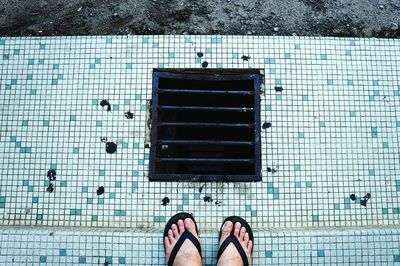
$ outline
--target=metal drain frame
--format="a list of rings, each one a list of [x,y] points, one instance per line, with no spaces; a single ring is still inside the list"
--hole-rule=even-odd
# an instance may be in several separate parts
[[[261,138],[260,133],[261,129],[260,112],[260,99],[262,75],[259,70],[244,69],[242,70],[225,70],[221,69],[215,70],[181,69],[154,69],[152,77],[152,96],[150,116],[151,121],[150,136],[150,141],[149,172],[148,176],[150,181],[180,181],[203,182],[250,182],[261,181]],[[157,131],[158,113],[157,109],[158,103],[158,87],[160,78],[164,78],[202,80],[253,80],[254,102],[254,165],[255,173],[250,175],[243,175],[245,174],[235,175],[207,174],[164,174],[156,173],[155,165],[156,155]]]

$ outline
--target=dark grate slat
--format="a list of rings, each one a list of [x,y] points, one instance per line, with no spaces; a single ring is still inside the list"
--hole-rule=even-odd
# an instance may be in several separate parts
[[[255,94],[251,91],[244,91],[224,90],[200,90],[180,89],[161,89],[160,88],[159,93],[175,93],[179,94],[184,93],[206,94],[232,94],[247,95],[251,95]]]
[[[187,144],[204,145],[248,145],[250,146],[254,145],[254,142],[250,141],[222,141],[204,140],[158,140],[157,143],[162,145],[165,144],[165,145],[172,144],[184,144],[189,145]]]

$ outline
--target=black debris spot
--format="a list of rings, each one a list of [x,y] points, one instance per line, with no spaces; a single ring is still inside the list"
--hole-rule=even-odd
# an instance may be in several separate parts
[[[203,53],[201,52],[197,52],[197,56],[200,58],[203,57]]]
[[[199,191],[198,189],[199,193],[201,193],[203,189],[206,185],[207,184],[203,184],[199,189]]]
[[[116,144],[113,142],[107,142],[106,145],[106,152],[110,154],[112,154],[112,153],[116,152],[117,148],[117,144]]]
[[[371,194],[369,193],[367,193],[360,202],[361,205],[365,207],[366,207],[367,203],[367,201],[371,198]]]
[[[215,200],[215,205],[220,206],[222,205],[222,201],[218,200],[216,202]]]
[[[267,171],[273,174],[277,172],[278,171],[270,167],[267,167]]]
[[[51,183],[50,183],[46,190],[47,192],[52,193],[54,190],[54,185]]]
[[[56,180],[56,171],[54,169],[50,169],[49,171],[48,169],[47,176],[51,181]]]
[[[132,112],[130,110],[126,112],[125,113],[125,117],[128,119],[133,119],[133,115],[134,116]]]
[[[213,202],[213,200],[210,196],[207,196],[203,197],[204,202]]]
[[[107,138],[106,137],[102,137],[100,138],[101,142],[106,143],[107,142]]]
[[[49,236],[53,236],[54,234],[54,232],[50,232],[49,235]]]
[[[98,196],[99,194],[99,196],[103,194],[105,191],[104,187],[102,186],[98,187],[98,188],[96,192]]]
[[[283,91],[283,87],[279,86],[275,86],[275,91],[278,92],[282,92]]]
[[[100,103],[101,107],[107,106],[107,111],[110,112],[111,110],[111,104],[106,100],[102,100]]]
[[[244,55],[240,58],[244,61],[247,61],[252,58],[249,56]]]
[[[104,264],[104,266],[106,266],[110,265],[110,263],[106,261]]]
[[[206,62],[205,60],[202,64],[203,69],[204,68],[207,68],[208,64],[207,60]]]
[[[356,195],[355,194],[351,194],[350,197],[351,200],[354,201],[356,200]]]
[[[144,147],[145,148],[150,148],[150,146],[147,142]]]
[[[12,262],[16,261],[14,260],[16,259],[12,258]]]
[[[270,128],[272,124],[269,122],[264,122],[262,126],[263,130],[264,129]]]
[[[169,202],[170,204],[170,199],[168,197],[164,197],[162,200],[162,204],[160,205],[166,206]]]

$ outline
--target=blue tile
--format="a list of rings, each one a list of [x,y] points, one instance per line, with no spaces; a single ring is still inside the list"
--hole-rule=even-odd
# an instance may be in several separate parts
[[[53,64],[53,70],[58,70],[59,68],[59,64]]]
[[[91,217],[91,221],[97,221],[98,220],[98,216],[96,215],[92,215]]]
[[[282,94],[278,94],[275,96],[276,100],[282,100]]]
[[[267,111],[271,111],[272,110],[272,106],[270,105],[265,105],[265,110]]]
[[[375,86],[379,86],[379,80],[373,80],[373,85]]]
[[[320,59],[323,60],[327,60],[327,54],[320,54]]]
[[[164,66],[164,63],[158,63],[158,68],[164,68],[165,64]]]
[[[52,79],[52,80],[51,84],[54,85],[58,85],[58,79]]]
[[[11,88],[12,88],[10,84],[6,84],[5,86],[5,90],[11,90]]]
[[[105,263],[112,264],[112,260],[113,262],[112,257],[108,256],[107,258],[106,256]]]
[[[88,197],[87,200],[87,204],[93,204],[93,198],[92,197]]]
[[[58,80],[63,80],[63,74],[58,74],[57,77]]]
[[[16,142],[17,139],[16,136],[10,136],[10,141],[12,142]]]
[[[70,115],[70,121],[76,121],[76,115]]]
[[[14,53],[12,54],[16,55],[19,55],[20,53],[20,49],[14,49]]]
[[[284,58],[287,59],[291,59],[291,54],[289,53],[284,53]]]
[[[153,48],[159,48],[159,43],[157,42],[153,42]]]
[[[99,58],[95,58],[95,64],[101,64],[101,59]]]
[[[40,44],[39,47],[40,50],[44,50],[46,47],[46,45],[44,44]]]
[[[393,255],[393,261],[396,262],[400,262],[400,255]]]
[[[312,221],[314,222],[318,222],[319,220],[319,215],[312,215]]]
[[[21,144],[22,145],[20,141],[16,141],[18,142],[15,142],[15,147],[17,148],[21,148]]]
[[[253,210],[252,212],[251,210],[251,217],[257,217],[257,211]]]
[[[184,42],[187,43],[191,43],[191,38],[189,36],[185,36],[184,38]]]
[[[382,208],[382,214],[388,214],[388,208]]]
[[[104,205],[104,198],[98,198],[98,202],[97,203],[101,205]]]
[[[300,49],[301,48],[300,44],[295,44],[294,48],[296,49]]]
[[[138,187],[138,181],[133,181],[131,185],[131,191],[132,193],[137,191]]]
[[[50,165],[50,169],[57,170],[57,164],[55,163],[51,163]]]
[[[96,99],[92,99],[91,104],[94,105],[98,105],[98,100]]]
[[[295,188],[301,188],[301,182],[299,181],[295,181]]]
[[[28,186],[28,192],[33,192],[34,190],[34,186]]]
[[[265,64],[275,64],[275,59],[273,58],[265,58],[264,61]]]
[[[59,252],[59,256],[67,256],[67,250],[65,249],[60,249]]]
[[[29,147],[21,147],[20,150],[21,153],[31,153],[31,148]]]
[[[122,147],[123,149],[127,149],[128,147],[128,143],[124,143],[126,142],[122,143]]]
[[[139,171],[137,170],[133,170],[133,176],[138,177],[139,175]]]
[[[22,126],[28,126],[29,122],[28,120],[23,120],[22,122]]]
[[[36,216],[36,220],[43,220],[43,214],[37,214]]]
[[[132,69],[132,63],[127,63],[126,65],[126,69]]]
[[[112,106],[112,110],[117,111],[119,111],[119,105],[117,104],[113,104]]]
[[[82,188],[82,192],[85,192],[83,193],[88,192],[88,186],[83,186]]]
[[[43,120],[43,126],[44,126],[48,127],[49,125],[49,120]]]
[[[207,47],[206,49],[205,47],[205,53],[212,53],[212,48]]]
[[[130,105],[131,104],[131,100],[129,99],[125,99],[124,101],[124,105]]]
[[[304,132],[298,132],[298,138],[304,139]]]
[[[116,193],[114,192],[110,192],[109,195],[109,199],[115,199],[116,197]]]
[[[27,74],[26,79],[29,80],[33,80],[33,74]]]
[[[373,96],[379,96],[379,90],[374,90],[373,92]]]
[[[345,50],[345,55],[347,56],[351,56],[352,55],[351,50]]]
[[[122,182],[120,181],[115,181],[115,187],[117,188],[121,188],[122,184]]]
[[[325,255],[325,254],[324,250],[318,250],[317,252],[317,256],[320,257],[324,257]]]
[[[334,209],[336,210],[340,209],[340,204],[338,203],[334,203]]]
[[[34,59],[28,59],[28,65],[34,65]]]
[[[355,46],[356,45],[356,41],[354,40],[350,40],[349,43],[350,46]]]
[[[29,186],[29,180],[26,179],[22,181],[22,186]]]
[[[32,203],[38,203],[39,202],[39,198],[37,197],[32,197]]]
[[[351,205],[350,207],[350,198],[347,198],[347,196],[344,200],[344,208],[346,209],[350,209]]]
[[[328,79],[327,81],[327,85],[333,85],[334,83],[332,79]]]
[[[169,52],[168,55],[169,58],[175,58],[175,53],[173,52]]]
[[[247,204],[245,206],[245,211],[251,211],[252,209],[251,205]]]
[[[86,257],[82,256],[80,256],[79,259],[79,263],[81,264],[85,264],[86,262]]]
[[[148,36],[144,36],[142,39],[143,44],[144,43],[148,43],[149,39],[149,37]]]
[[[99,176],[105,176],[105,170],[99,170]]]
[[[351,79],[347,80],[347,84],[348,86],[352,86],[353,84],[353,80],[349,80]]]
[[[274,68],[270,68],[269,73],[272,74],[276,74],[276,69]]]
[[[301,169],[301,168],[300,164],[295,164],[294,167],[294,171],[300,171]]]
[[[114,210],[114,216],[126,216],[126,211],[124,210],[120,210],[116,209],[118,210]]]
[[[139,94],[136,94],[135,96],[135,100],[141,100],[142,98],[143,97]]]
[[[36,95],[37,94],[37,90],[35,89],[31,89],[30,93],[31,91],[31,95]]]
[[[222,42],[222,37],[214,36],[212,37],[211,38],[211,43],[214,44],[221,44]]]
[[[275,85],[282,85],[282,83],[281,79],[275,79]]]
[[[388,149],[389,147],[389,143],[388,142],[384,142],[383,141],[382,146],[384,149]]]
[[[400,208],[393,208],[392,212],[394,213],[392,214],[400,214]]]
[[[40,256],[39,261],[41,263],[46,263],[47,261],[47,256],[42,256],[44,255]]]
[[[7,54],[3,54],[3,60],[9,60],[9,55]]]
[[[126,264],[126,260],[125,257],[119,257],[118,259],[118,263],[121,264]]]
[[[112,37],[106,37],[106,42],[107,44],[111,44],[112,42]]]
[[[81,215],[81,209],[70,209],[70,215]]]
[[[5,208],[6,201],[6,197],[4,196],[0,196],[0,208]]]
[[[312,186],[312,181],[308,181],[304,182],[306,183],[306,188],[311,188]]]
[[[11,85],[17,85],[17,79],[11,79]]]
[[[89,69],[95,69],[96,67],[97,66],[93,63],[92,63],[90,64],[89,65]]]
[[[371,95],[369,97],[369,101],[375,101],[375,96]]]
[[[376,138],[378,134],[378,130],[377,127],[371,127],[371,134],[373,138]]]
[[[400,192],[400,180],[397,180],[395,181],[396,185],[396,191],[399,192]]]
[[[265,257],[268,258],[272,258],[273,257],[273,253],[272,250],[266,250],[265,253]]]
[[[96,127],[102,127],[102,121],[97,120],[96,123]]]
[[[350,117],[356,117],[356,112],[355,111],[351,111],[350,113]]]
[[[67,187],[67,181],[66,180],[62,180],[61,182],[60,180],[60,187]]]
[[[164,216],[154,216],[154,222],[160,223],[164,223],[166,221],[166,217]]]
[[[371,169],[368,171],[369,175],[370,176],[375,176],[375,170],[373,169]]]
[[[44,65],[45,60],[43,59],[39,59],[38,62],[39,65]]]
[[[5,39],[0,38],[0,45],[5,45],[6,41],[5,43]]]
[[[235,59],[239,59],[239,54],[237,53],[232,53],[232,58]]]

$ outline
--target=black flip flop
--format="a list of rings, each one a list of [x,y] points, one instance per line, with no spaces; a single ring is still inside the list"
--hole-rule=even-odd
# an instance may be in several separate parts
[[[176,256],[180,249],[186,239],[189,239],[194,245],[197,249],[201,257],[201,248],[200,243],[196,237],[191,233],[189,231],[185,230],[186,231],[182,234],[173,248],[168,261],[168,266],[172,266]],[[194,218],[191,214],[183,212],[180,213],[176,214],[170,218],[165,227],[164,234],[164,238],[169,235],[168,234],[169,229],[171,228],[172,224],[176,224],[177,225],[178,220],[182,220],[183,221],[187,218],[189,218],[194,222],[197,234],[198,234],[198,228],[196,222]],[[164,245],[164,250],[165,248],[165,243]]]
[[[225,223],[225,222],[230,221],[233,223],[233,226],[231,234],[224,241],[220,247],[218,251],[217,259],[217,263],[223,253],[230,243],[233,243],[238,251],[242,259],[243,263],[244,266],[248,266],[249,264],[247,257],[247,256],[240,243],[236,236],[234,234],[234,227],[236,222],[240,222],[241,225],[246,228],[246,232],[249,234],[249,238],[253,243],[254,246],[254,238],[252,230],[250,226],[243,218],[236,216],[231,216],[227,218],[226,218],[222,224],[220,230],[219,236],[219,240],[220,240],[222,232],[222,228]]]

